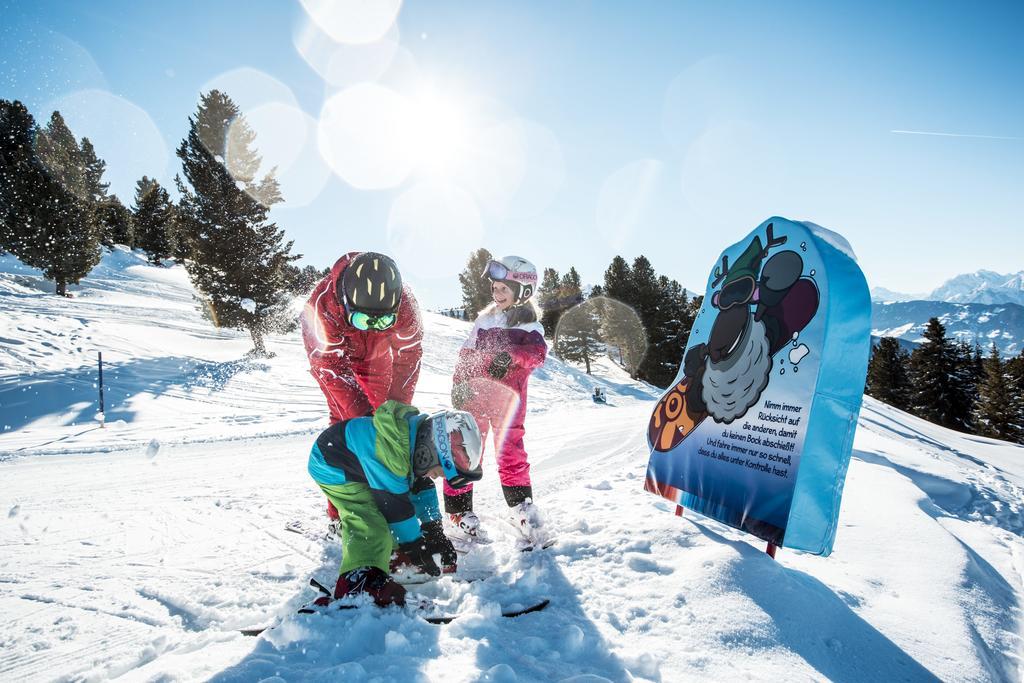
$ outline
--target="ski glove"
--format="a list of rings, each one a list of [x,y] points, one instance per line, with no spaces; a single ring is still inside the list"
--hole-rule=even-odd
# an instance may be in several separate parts
[[[405,543],[399,545],[399,550],[407,556],[412,564],[422,571],[432,576],[438,576],[442,573],[427,548],[425,538],[421,538]]]
[[[452,407],[457,410],[461,410],[475,398],[475,394],[469,382],[462,382],[454,385],[451,392]]]
[[[453,545],[444,533],[441,520],[435,520],[420,526],[427,552],[431,555],[440,553],[443,571],[447,573],[455,572],[457,565],[457,554]]]
[[[487,369],[488,374],[497,379],[501,379],[505,377],[512,362],[512,358],[508,352],[502,351],[495,356]]]

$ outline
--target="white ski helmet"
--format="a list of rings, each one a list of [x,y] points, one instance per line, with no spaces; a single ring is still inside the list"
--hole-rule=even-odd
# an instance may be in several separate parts
[[[428,462],[433,466],[440,465],[451,487],[460,488],[481,479],[482,437],[476,421],[470,413],[463,411],[450,410],[434,413],[423,420],[419,427],[425,438],[421,439],[417,436],[417,451],[422,447],[429,449],[431,456]],[[414,469],[421,470],[424,453],[417,452],[414,457]]]
[[[505,283],[512,289],[515,299],[515,304],[522,304],[529,300],[536,291],[538,279],[537,270],[531,262],[520,256],[510,255],[489,262],[482,276],[491,280]]]

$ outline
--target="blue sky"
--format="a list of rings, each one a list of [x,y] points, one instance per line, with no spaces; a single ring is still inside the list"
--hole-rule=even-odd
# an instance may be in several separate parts
[[[955,274],[984,268],[1011,273],[1024,268],[1024,48],[1022,3],[698,3],[458,3],[404,2],[394,27],[376,45],[351,51],[296,2],[199,3],[0,3],[0,98],[23,100],[41,121],[58,106],[79,136],[89,136],[106,162],[113,191],[130,203],[135,179],[145,172],[170,186],[178,166],[174,154],[203,88],[219,84],[259,123],[257,144],[282,164],[286,201],[272,212],[306,262],[325,267],[344,251],[370,249],[393,253],[427,307],[458,304],[457,270],[477,246],[528,257],[540,267],[577,268],[587,282],[598,282],[612,256],[646,254],[657,269],[690,287],[702,285],[719,252],[771,215],[814,221],[848,237],[872,286],[926,292]],[[378,130],[365,133],[346,114],[370,101],[368,126],[392,113],[411,129],[400,144]],[[383,161],[359,146],[385,140]]]

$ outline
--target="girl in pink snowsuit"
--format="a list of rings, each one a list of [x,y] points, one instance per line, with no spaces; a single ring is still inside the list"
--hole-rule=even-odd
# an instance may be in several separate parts
[[[454,408],[469,411],[477,421],[485,444],[488,431],[493,433],[499,476],[512,519],[522,535],[524,544],[532,546],[543,541],[542,523],[534,505],[527,456],[523,442],[528,380],[532,371],[544,362],[547,350],[537,308],[531,300],[537,284],[536,268],[522,257],[509,256],[490,262],[483,276],[491,280],[493,303],[480,313],[468,339],[462,347],[453,378],[452,400]],[[455,490],[445,483],[445,505],[454,533],[467,542],[487,542],[472,507],[472,485]]]

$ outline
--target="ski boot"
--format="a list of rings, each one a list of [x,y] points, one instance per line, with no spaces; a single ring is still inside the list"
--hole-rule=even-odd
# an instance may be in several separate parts
[[[423,583],[434,578],[415,565],[407,555],[396,547],[393,551],[391,556],[389,569],[392,576],[399,584],[410,584]]]
[[[404,606],[406,592],[405,588],[393,580],[390,575],[376,567],[360,567],[340,575],[333,594],[333,599],[326,596],[320,596],[313,604],[322,607],[326,607],[334,600],[344,600],[352,602],[362,595],[368,595],[378,607],[384,607],[392,605]]]
[[[538,507],[528,498],[522,502],[509,508],[509,521],[519,534],[516,545],[520,550],[525,551],[549,547],[553,541],[544,528],[544,521]]]
[[[483,544],[492,543],[482,526],[479,516],[470,510],[465,512],[448,514],[448,536],[453,540],[458,539],[468,543]]]

